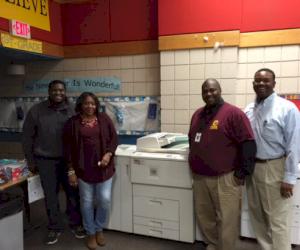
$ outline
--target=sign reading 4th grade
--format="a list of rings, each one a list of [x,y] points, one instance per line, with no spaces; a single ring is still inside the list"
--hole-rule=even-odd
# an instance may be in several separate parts
[[[95,93],[102,92],[120,92],[120,86],[121,84],[120,79],[113,77],[96,77],[92,78],[67,78],[63,80],[66,83],[67,93],[76,92],[78,93],[86,91]],[[47,93],[48,89],[48,85],[52,80],[33,80],[31,81],[25,81],[24,86],[24,93]]]

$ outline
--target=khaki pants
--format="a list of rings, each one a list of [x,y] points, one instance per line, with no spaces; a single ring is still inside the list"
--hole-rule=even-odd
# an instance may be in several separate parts
[[[292,199],[283,198],[280,193],[280,188],[284,175],[284,166],[285,160],[283,157],[282,159],[272,160],[265,163],[256,163],[253,175],[246,181],[247,187],[248,202],[251,222],[258,241],[263,250],[291,250],[290,221]]]
[[[233,172],[224,175],[213,177],[197,175],[194,175],[194,181],[193,185],[194,193],[196,216],[204,238],[204,242],[208,244],[207,249],[210,250],[234,250],[239,233],[240,210],[241,192],[241,187],[236,184],[233,178]]]

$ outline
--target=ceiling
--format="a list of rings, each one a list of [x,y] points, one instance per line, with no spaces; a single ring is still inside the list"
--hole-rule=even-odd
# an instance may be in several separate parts
[[[53,57],[52,57],[35,53],[28,52],[19,50],[11,49],[0,46],[0,61],[13,61],[14,63],[17,62],[27,62],[34,61],[49,60],[53,60],[58,59]]]

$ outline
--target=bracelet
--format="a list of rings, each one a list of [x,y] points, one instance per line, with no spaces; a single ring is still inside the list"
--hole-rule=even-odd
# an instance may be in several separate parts
[[[75,171],[74,170],[70,170],[67,172],[68,176],[71,176],[75,174]]]

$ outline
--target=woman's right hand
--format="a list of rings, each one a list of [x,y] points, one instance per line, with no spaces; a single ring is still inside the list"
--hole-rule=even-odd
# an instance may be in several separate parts
[[[78,179],[75,173],[73,174],[68,176],[68,179],[70,186],[75,187],[79,186],[78,185]]]

